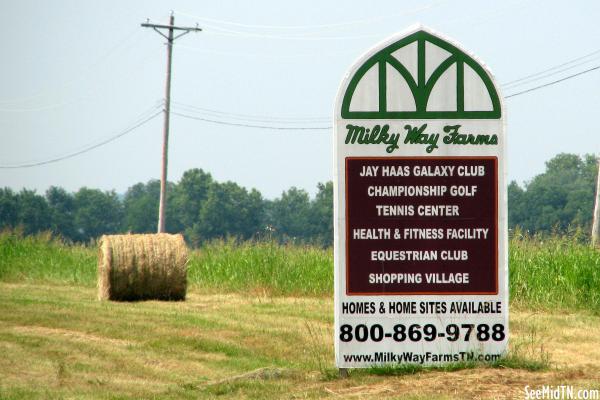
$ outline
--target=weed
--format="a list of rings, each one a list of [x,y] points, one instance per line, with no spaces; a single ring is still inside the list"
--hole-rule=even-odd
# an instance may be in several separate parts
[[[192,288],[199,288],[207,291],[255,293],[263,297],[282,296],[331,296],[333,292],[333,254],[332,249],[295,245],[281,245],[274,242],[241,242],[232,239],[212,241],[191,252],[188,270],[188,282]],[[529,236],[516,232],[510,240],[509,253],[509,279],[511,303],[519,307],[533,309],[589,310],[600,314],[600,253],[578,238],[569,236]],[[95,247],[68,244],[47,234],[24,236],[17,231],[0,231],[0,281],[63,284],[73,284],[94,288],[97,280],[96,266],[97,262]]]

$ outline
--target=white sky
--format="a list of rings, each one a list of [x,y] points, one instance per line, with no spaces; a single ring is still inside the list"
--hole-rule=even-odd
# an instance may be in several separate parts
[[[197,22],[205,31],[178,39],[174,49],[172,101],[229,113],[265,115],[270,118],[311,117],[331,119],[335,94],[343,75],[359,55],[384,38],[418,21],[452,38],[486,62],[502,84],[585,55],[600,49],[600,1],[390,1],[382,2],[265,1],[209,2],[187,1],[1,1],[4,17],[0,29],[0,47],[3,51],[0,72],[0,165],[22,164],[68,154],[115,135],[132,125],[144,112],[157,105],[164,95],[166,49],[162,38],[151,30],[138,25],[146,20],[165,23],[172,8],[177,25],[193,25]],[[293,185],[315,193],[317,183],[332,179],[332,131],[273,131],[225,126],[172,116],[169,179],[176,182],[187,168],[203,168],[220,181],[231,180],[249,188],[258,188],[266,198],[274,198]],[[598,153],[600,132],[594,119],[600,112],[600,69],[553,86],[507,100],[509,178],[521,183],[544,170],[544,162],[560,152]],[[0,169],[0,187],[37,189],[41,194],[52,184],[74,191],[83,186],[124,191],[131,185],[160,177],[162,122],[161,115],[135,131],[111,143],[68,160],[33,168]],[[501,89],[505,96],[600,64],[600,52],[575,69],[521,86]],[[216,116],[178,109],[196,117],[241,122],[229,116]],[[297,125],[330,126],[329,120]]]

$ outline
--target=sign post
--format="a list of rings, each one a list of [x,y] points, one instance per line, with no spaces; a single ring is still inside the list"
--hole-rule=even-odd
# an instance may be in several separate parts
[[[495,361],[506,351],[508,338],[507,217],[504,149],[506,141],[502,101],[491,73],[482,63],[456,43],[425,27],[416,26],[373,47],[353,65],[340,86],[335,107],[334,160],[335,342],[336,364],[341,369],[407,363],[426,365],[468,361]]]

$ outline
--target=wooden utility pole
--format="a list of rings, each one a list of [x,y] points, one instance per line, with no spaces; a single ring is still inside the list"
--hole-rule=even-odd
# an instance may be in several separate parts
[[[153,24],[148,21],[140,26],[152,28],[163,37],[167,39],[167,63],[165,93],[164,115],[163,136],[162,157],[161,178],[160,199],[159,206],[158,233],[165,232],[165,218],[167,198],[167,177],[168,155],[169,123],[170,125],[170,103],[171,81],[172,49],[174,40],[190,32],[197,32],[202,30],[198,26],[194,27],[180,27],[174,25],[174,16],[171,11],[169,25]],[[182,32],[175,36],[173,32],[177,30]],[[167,36],[160,30],[168,30]]]
[[[596,191],[595,205],[594,210],[592,232],[592,246],[597,247],[598,245],[600,233],[600,159],[598,159],[598,171]]]

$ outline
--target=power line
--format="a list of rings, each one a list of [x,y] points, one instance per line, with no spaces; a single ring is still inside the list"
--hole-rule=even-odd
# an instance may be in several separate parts
[[[526,85],[552,76],[557,75],[589,63],[597,61],[598,57],[594,57],[584,61],[563,68],[557,69],[559,66],[554,67],[546,71],[555,70],[547,73],[541,72],[530,75],[530,78],[526,78],[518,79],[518,81],[511,84],[507,84],[501,85],[508,89],[513,89],[518,86]]]
[[[44,165],[68,159],[85,153],[107,144],[121,137],[122,137],[140,127],[155,118],[164,111],[160,110],[129,128],[116,135],[96,144],[87,147],[83,149],[69,154],[38,162],[9,165],[0,165],[0,169],[9,169],[26,168]]]
[[[293,40],[342,40],[368,38],[378,38],[383,36],[374,34],[368,35],[340,36],[316,35],[325,33],[329,30],[351,27],[357,25],[373,23],[390,18],[404,17],[434,8],[447,1],[443,0],[422,7],[398,13],[352,21],[315,25],[292,26],[264,25],[248,24],[234,21],[206,18],[181,12],[176,12],[181,15],[201,20],[208,29],[206,34],[245,38],[259,38]],[[494,17],[499,14],[512,10],[515,4],[511,4],[509,7],[501,8],[497,9],[485,14]],[[450,23],[460,22],[467,19],[472,24],[472,17],[450,21]],[[523,3],[523,1],[518,1],[516,4]],[[284,34],[277,33],[277,31],[284,32]]]
[[[81,150],[62,156],[43,161],[11,165],[0,165],[0,169],[9,169],[26,168],[44,165],[68,159],[85,153],[107,144],[135,130],[160,115],[164,111],[160,110],[129,128],[99,143],[87,147]],[[284,126],[274,126],[251,124],[245,124],[199,117],[189,115],[173,111],[172,114],[185,118],[223,125],[251,128],[278,130],[331,130],[331,126],[314,127],[298,126],[294,127]],[[542,85],[509,95],[504,98],[511,98],[562,82],[593,71],[600,69],[600,65]],[[164,105],[162,101],[152,109]]]
[[[173,111],[172,114],[182,117],[211,123],[223,125],[243,127],[250,128],[255,128],[277,130],[329,130],[333,128],[330,126],[313,127],[299,126],[292,127],[288,126],[275,126],[263,125],[240,123],[232,122],[199,117],[189,115]]]
[[[490,10],[482,14],[475,16],[469,13],[461,14],[460,17],[455,18],[442,22],[442,25],[451,25],[461,23],[467,23],[471,26],[479,25],[480,24],[494,19],[499,16],[508,12],[515,13],[515,6],[521,6],[516,9],[522,9],[527,6],[523,0],[519,0],[514,2],[507,7],[502,7]],[[506,2],[501,3],[506,5]]]
[[[183,113],[191,113],[196,116],[209,119],[215,119],[220,120],[224,119],[228,121],[231,121],[242,124],[256,124],[260,125],[264,124],[271,125],[280,125],[284,126],[291,125],[309,125],[329,123],[332,118],[324,118],[316,120],[289,120],[267,119],[243,117],[238,117],[233,115],[208,113],[184,107],[175,106],[175,109]]]
[[[315,122],[324,122],[329,120],[329,118],[319,117],[299,117],[295,118],[245,114],[226,112],[218,110],[200,107],[178,102],[173,102],[188,112],[193,112],[201,114],[211,114],[220,117],[224,117],[237,120],[245,121],[286,124],[290,123]],[[559,68],[593,56],[600,53],[600,49],[536,73],[531,74],[521,78],[501,84],[502,87],[509,86],[519,86],[560,73],[592,61],[594,61],[595,57],[589,60],[555,71]],[[510,98],[552,85],[597,69],[599,69],[595,67],[542,85],[506,96],[504,98]],[[220,123],[225,125],[244,126],[271,129],[277,129],[279,128],[268,126],[251,124],[234,123],[223,121],[216,121],[210,118],[204,118],[194,117],[192,118],[209,122]],[[296,131],[299,127],[289,128]],[[549,74],[541,75],[550,72]]]
[[[44,111],[55,109],[89,100],[94,98],[84,94],[80,94],[75,97],[72,97],[66,100],[58,101],[57,102],[39,106],[22,108],[5,108],[0,100],[0,113],[7,113],[14,114],[35,112]],[[125,79],[130,77],[135,73],[140,72],[137,70],[131,71],[118,70],[117,74],[127,73],[122,76]],[[46,92],[40,92],[40,94],[31,96],[27,98],[23,98],[23,103],[27,103],[28,99],[40,98],[42,99],[46,96]],[[65,88],[77,81],[82,79],[82,77],[73,80],[61,86],[57,86],[56,89],[63,87]],[[154,57],[155,53],[149,53],[138,62],[142,63],[151,57]],[[100,90],[106,90],[111,86],[103,85]],[[92,92],[92,90],[88,88],[87,92]],[[95,90],[94,93],[97,94],[99,90]]]
[[[185,118],[223,125],[251,128],[256,128],[276,130],[328,130],[332,128],[331,126],[319,126],[315,127],[303,126],[278,126],[236,122],[226,121],[209,118],[194,116],[177,112],[171,112],[174,114]],[[519,92],[504,96],[508,99],[553,85],[584,74],[600,69],[600,65],[592,68],[570,75],[560,79]],[[197,109],[215,114],[219,117],[229,118],[249,121],[256,117],[248,114],[238,114],[225,112],[187,105],[180,103],[176,103],[188,108],[187,112],[198,112],[193,109]],[[254,119],[254,121],[261,122],[270,122],[282,124],[300,122],[311,122],[307,120],[290,121],[292,120],[278,120],[274,117],[269,119]],[[246,119],[239,117],[244,115],[251,119]],[[321,122],[315,117],[314,122]]]
[[[226,112],[184,104],[185,103],[173,102],[185,108],[187,112],[199,112],[195,110],[212,114],[218,117],[249,121],[285,124],[289,123],[316,122],[324,122],[329,119],[321,117],[300,118],[296,119],[292,118],[288,119],[283,117],[272,117],[243,114],[239,114]],[[249,123],[243,123],[219,120],[209,118],[193,116],[176,112],[172,113],[183,117],[217,124],[253,128],[258,128],[280,130],[322,130],[331,129],[331,126],[317,127],[298,126],[292,127],[264,125]],[[595,67],[570,75],[560,79],[519,92],[505,96],[505,98],[511,98],[556,84],[581,75],[600,69],[600,65]]]
[[[600,65],[580,72],[575,74],[570,75],[566,77],[541,85],[532,88],[506,96],[505,97],[505,98],[509,98],[517,96],[537,90],[545,87],[550,86],[581,75],[600,69]]]
[[[47,87],[39,91],[35,94],[20,98],[0,100],[0,104],[5,105],[27,103],[35,99],[42,98],[47,95],[58,90],[72,85],[77,82],[81,81],[95,69],[106,62],[109,59],[119,50],[127,44],[134,36],[138,35],[139,30],[135,29],[122,38],[106,52],[100,56],[91,64],[83,69],[79,76],[57,85],[53,87]],[[70,102],[64,102],[57,105],[44,106],[35,108],[3,109],[1,111],[13,111],[17,112],[30,111],[35,111],[45,109],[57,108]]]
[[[535,73],[507,82],[501,84],[501,86],[510,86],[516,83],[526,80],[530,78],[535,77],[548,72],[553,71],[564,66],[568,65],[587,58],[595,55],[600,53],[600,49],[587,54],[565,62]],[[568,68],[573,68],[576,66],[592,61],[593,60],[589,60],[585,62]]]
[[[78,99],[72,99],[50,104],[41,106],[25,108],[0,108],[0,112],[7,113],[21,113],[42,111],[55,109],[63,107],[63,106],[75,103]],[[31,98],[43,96],[41,95],[39,96],[33,96],[29,98]]]
[[[278,60],[285,62],[290,60],[307,59],[317,55],[320,57],[337,57],[343,54],[355,54],[356,52],[350,49],[336,50],[329,51],[326,53],[316,51],[311,53],[306,52],[289,54],[255,52],[225,51],[208,48],[200,48],[193,46],[179,44],[175,44],[175,47],[190,51],[197,52],[205,54],[237,58],[241,57],[245,57],[254,59],[258,58]]]
[[[44,165],[68,159],[85,153],[107,144],[129,133],[142,126],[162,113],[162,110],[155,113],[116,135],[96,144],[84,148],[78,151],[44,161],[10,165],[0,165],[0,169],[9,169],[26,168]],[[273,117],[232,113],[189,105],[177,102],[173,102],[189,109],[188,112],[195,112],[194,109],[200,110],[206,112],[216,114],[228,118],[254,120],[261,122],[287,123],[302,122],[311,122],[310,120],[314,118],[313,122],[318,122],[325,118],[314,117],[300,118]],[[222,125],[250,128],[278,130],[331,130],[332,126],[280,126],[233,122],[200,117],[190,115],[173,111],[172,113],[178,116],[190,119]],[[535,91],[600,69],[599,65],[583,71],[522,91],[505,96],[507,99]],[[143,115],[164,105],[164,100],[162,100],[151,109],[142,114]],[[573,62],[583,58],[579,58],[570,61]],[[588,56],[595,54],[595,52],[587,55]],[[568,64],[564,63],[560,66]]]
[[[385,34],[371,34],[359,35],[337,36],[317,36],[310,34],[283,35],[258,33],[248,32],[225,28],[207,24],[204,23],[205,33],[212,35],[221,36],[241,38],[251,38],[270,39],[291,40],[310,41],[333,40],[345,40],[371,38],[381,38]]]
[[[247,24],[234,21],[207,18],[182,12],[175,12],[178,14],[183,16],[190,17],[205,22],[251,29],[274,30],[303,30],[326,29],[333,29],[348,26],[367,24],[387,19],[399,17],[417,13],[433,8],[445,2],[446,1],[437,1],[427,5],[398,13],[379,16],[358,20],[324,24],[308,25],[298,25],[294,26],[288,25],[267,25]]]
[[[311,122],[315,123],[318,122],[326,122],[330,121],[330,118],[322,117],[306,117],[302,116],[292,117],[272,116],[251,114],[234,113],[191,105],[179,102],[173,101],[173,104],[193,112],[200,113],[213,114],[213,115],[229,117],[235,119],[258,122],[269,122],[288,123]]]
[[[307,126],[286,126],[268,125],[227,121],[223,120],[222,118],[250,121],[272,123],[276,124],[322,122],[330,119],[316,117],[302,118],[297,118],[273,117],[233,113],[193,106],[178,102],[173,102],[185,108],[187,112],[204,112],[215,115],[218,119],[194,116],[177,112],[172,113],[185,118],[223,125],[251,128],[256,128],[278,130],[327,130],[333,128],[330,126],[317,126],[313,127]],[[510,98],[541,89],[596,70],[600,69],[600,65],[592,68],[570,75],[560,79],[519,92],[505,96],[505,98]]]
[[[513,89],[517,87],[525,85],[562,73],[592,62],[597,61],[594,57],[592,59],[581,62],[568,67],[563,68],[555,71],[525,80],[521,81],[521,82],[510,85],[505,85],[511,87],[505,87],[509,90]]]

